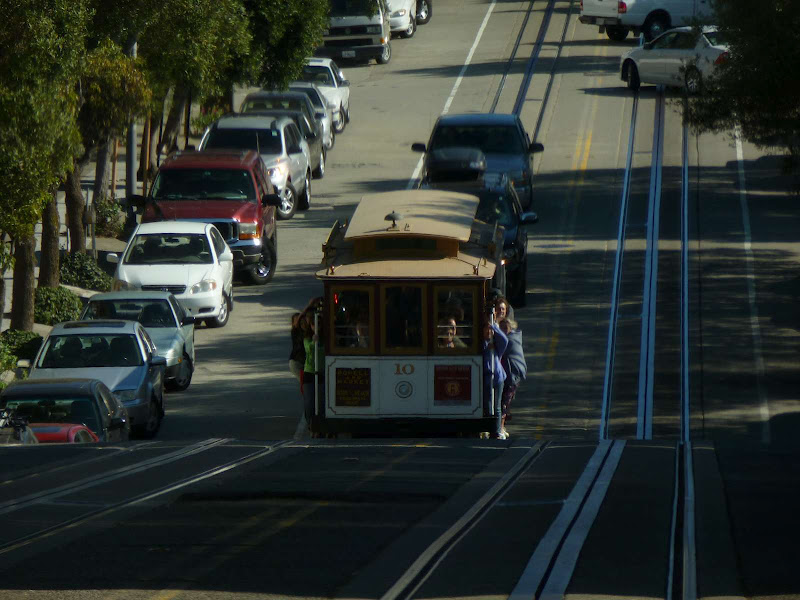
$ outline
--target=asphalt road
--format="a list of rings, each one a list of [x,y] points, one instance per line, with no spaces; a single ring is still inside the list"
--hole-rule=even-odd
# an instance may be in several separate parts
[[[679,367],[677,363],[681,94],[667,90],[662,186],[660,266],[652,440],[636,440],[636,393],[644,250],[657,91],[648,85],[639,93],[625,249],[630,259],[621,284],[620,332],[608,442],[599,441],[612,278],[633,97],[618,78],[619,55],[635,42],[613,43],[577,21],[577,6],[557,0],[520,117],[546,150],[537,160],[534,207],[541,221],[530,229],[527,306],[516,310],[525,341],[530,376],[516,396],[508,441],[442,439],[392,440],[307,440],[298,427],[303,404],[288,367],[290,316],[322,289],[312,276],[332,222],[350,215],[361,194],[407,188],[420,162],[410,143],[426,140],[439,113],[490,110],[529,3],[437,0],[433,19],[412,40],[395,40],[390,65],[341,65],[351,82],[352,120],[328,156],[325,179],[313,181],[312,209],[279,224],[278,273],[268,286],[236,286],[234,311],[225,329],[197,329],[197,370],[189,390],[167,395],[167,415],[155,443],[103,448],[0,448],[0,567],[3,598],[392,598],[395,583],[414,598],[665,598],[685,592],[681,551],[686,542],[681,512],[686,484],[681,478]],[[730,133],[689,139],[690,257],[690,394],[697,598],[799,598],[792,548],[800,533],[795,499],[800,483],[798,441],[798,257],[796,199],[778,157],[743,143],[740,155]],[[510,112],[544,16],[544,2],[536,2],[496,110]],[[413,569],[426,556],[436,568]]]

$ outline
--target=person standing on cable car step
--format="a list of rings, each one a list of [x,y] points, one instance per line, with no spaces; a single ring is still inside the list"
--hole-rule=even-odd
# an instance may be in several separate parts
[[[491,398],[494,391],[494,410],[499,414],[501,400],[505,378],[505,373],[501,361],[508,345],[508,339],[501,329],[492,321],[493,313],[484,314],[483,325],[483,338],[482,342],[483,358],[484,398]],[[502,419],[498,417],[496,431],[491,435],[495,438],[505,439],[502,434]]]
[[[291,322],[291,335],[292,347],[289,358],[289,365],[290,371],[294,377],[301,381],[301,374],[303,370],[305,361],[305,352],[303,340],[304,336],[301,323],[303,314],[298,312],[292,315]]]
[[[310,429],[315,412],[315,378],[319,387],[319,399],[324,408],[324,354],[322,338],[315,329],[314,324],[315,315],[317,308],[313,306],[303,312],[303,326],[304,336],[303,341],[305,353],[305,361],[301,379],[301,390],[304,401],[304,413],[307,423]],[[323,329],[319,323],[319,329]],[[315,345],[317,350],[315,356]]]
[[[509,435],[505,428],[505,424],[510,414],[510,405],[515,396],[518,385],[525,380],[527,373],[527,368],[522,341],[522,332],[517,327],[517,323],[508,318],[499,321],[499,327],[506,335],[508,339],[508,345],[501,360],[506,376],[503,388],[501,405],[502,423],[501,421],[503,438],[508,438]]]

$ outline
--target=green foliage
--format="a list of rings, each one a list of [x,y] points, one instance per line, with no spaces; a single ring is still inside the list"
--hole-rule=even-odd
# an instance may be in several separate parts
[[[60,280],[62,284],[98,291],[110,291],[112,282],[112,278],[100,268],[95,260],[87,254],[81,253],[73,253],[62,256],[60,263]]]
[[[191,125],[192,135],[196,137],[201,137],[206,128],[219,118],[228,112],[227,107],[219,106],[212,106],[204,111],[196,118],[191,120]]]
[[[689,99],[688,121],[698,131],[729,131],[736,126],[740,126],[743,137],[761,147],[784,147],[795,157],[800,156],[800,80],[794,75],[800,71],[800,4],[794,0],[763,0],[754,11],[753,4],[747,0],[716,0],[715,5],[715,22],[729,42],[729,58],[716,69],[716,76],[703,80],[703,93]]]
[[[0,338],[0,373],[1,373],[15,369],[18,358]],[[4,382],[0,381],[0,390],[5,386]]]
[[[66,321],[78,319],[82,306],[81,298],[63,286],[55,288],[49,287],[44,288],[38,287],[35,292],[34,309],[34,321],[41,324],[52,325]]]
[[[40,347],[43,340],[42,336],[37,333],[30,331],[7,329],[0,334],[0,347],[4,348],[18,359],[26,359],[33,360]]]
[[[250,30],[253,38],[252,49],[252,56],[258,68],[255,79],[258,84],[268,88],[284,88],[291,81],[297,79],[302,71],[304,59],[313,54],[314,48],[322,42],[322,31],[328,27],[328,17],[330,8],[328,0],[294,0],[290,2],[283,0],[242,0],[250,17]]]
[[[96,223],[96,234],[100,236],[119,238],[122,233],[124,225],[124,220],[121,212],[119,203],[109,195],[97,195],[93,200],[95,209]]]

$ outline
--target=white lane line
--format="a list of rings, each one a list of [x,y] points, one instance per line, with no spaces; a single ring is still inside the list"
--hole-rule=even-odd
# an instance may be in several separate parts
[[[223,438],[212,438],[181,449],[168,454],[129,465],[98,475],[85,478],[81,480],[44,491],[35,493],[0,504],[0,515],[16,511],[37,503],[48,501],[121,478],[130,476],[145,470],[170,463],[204,451],[225,443],[230,440]]]
[[[460,86],[466,71],[483,34],[491,14],[496,4],[496,0],[492,0],[488,8],[484,18],[466,58],[464,65],[463,65],[451,91],[447,99],[441,114],[447,114],[454,98]],[[411,189],[415,186],[423,165],[424,155],[419,160],[405,189]]]
[[[762,443],[769,444],[771,439],[770,424],[769,426],[770,413],[767,395],[763,387],[763,382],[765,371],[762,349],[762,343],[756,299],[754,265],[754,260],[751,242],[751,232],[743,160],[743,150],[741,140],[741,129],[737,126],[734,132],[738,169],[739,194],[745,238],[744,245],[746,256],[747,284],[750,313],[751,334],[753,339],[754,355],[756,367],[757,385],[762,425]]]
[[[600,469],[612,443],[608,440],[601,440],[559,513],[548,529],[547,533],[540,541],[516,585],[507,600],[529,600],[534,597],[537,592],[562,540],[578,512],[584,499],[588,494],[597,474]]]
[[[622,454],[626,441],[616,441],[613,446],[599,476],[576,521],[565,541],[546,584],[539,599],[544,600],[561,600],[565,598],[566,590],[570,581],[584,543],[597,516]]]

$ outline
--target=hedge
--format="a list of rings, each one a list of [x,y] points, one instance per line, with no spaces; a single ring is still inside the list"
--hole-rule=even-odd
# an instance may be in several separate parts
[[[35,292],[34,311],[34,321],[41,324],[52,325],[62,322],[78,319],[83,305],[80,298],[65,287],[60,286],[56,288],[51,287],[37,288]]]
[[[62,284],[103,292],[111,290],[112,278],[100,268],[95,260],[87,254],[83,253],[76,253],[74,254],[66,254],[61,257],[60,266],[60,278]]]

